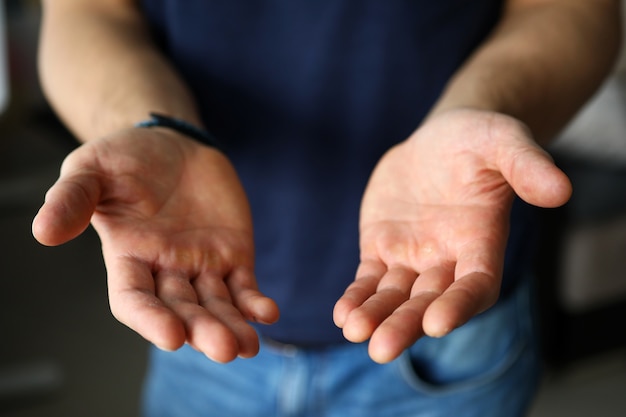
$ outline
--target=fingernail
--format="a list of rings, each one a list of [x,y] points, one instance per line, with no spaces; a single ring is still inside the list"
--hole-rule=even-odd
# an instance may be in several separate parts
[[[173,352],[176,350],[172,349],[166,348],[162,346],[157,345],[155,344],[156,347],[160,350],[166,352]]]

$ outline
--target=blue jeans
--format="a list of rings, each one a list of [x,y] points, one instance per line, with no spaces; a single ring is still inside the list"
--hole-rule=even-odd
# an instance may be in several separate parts
[[[226,365],[214,363],[188,346],[174,353],[152,350],[150,371],[145,384],[144,411],[146,417],[236,416],[241,417],[315,416],[342,417],[451,417],[510,417],[523,416],[532,400],[540,375],[540,358],[535,337],[528,285],[523,283],[508,298],[442,339],[423,338],[392,363],[380,366],[369,359],[366,344],[345,344],[319,349],[306,349],[264,341],[258,356],[252,359],[238,359]]]

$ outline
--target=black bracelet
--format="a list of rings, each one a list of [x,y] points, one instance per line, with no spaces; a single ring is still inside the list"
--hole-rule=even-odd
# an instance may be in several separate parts
[[[163,127],[172,129],[184,135],[194,139],[200,142],[215,148],[221,150],[219,143],[215,137],[209,132],[183,120],[156,113],[152,112],[150,114],[150,119],[136,123],[134,126],[138,128]]]

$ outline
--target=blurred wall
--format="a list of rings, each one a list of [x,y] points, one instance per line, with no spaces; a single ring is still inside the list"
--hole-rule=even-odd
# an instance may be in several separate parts
[[[563,253],[560,268],[562,272],[559,295],[565,307],[574,313],[600,307],[604,304],[626,300],[626,30],[622,52],[614,71],[594,97],[583,109],[551,147],[552,152],[571,178],[574,186],[574,194],[568,208],[570,223],[565,231]],[[626,7],[621,14],[626,17]]]

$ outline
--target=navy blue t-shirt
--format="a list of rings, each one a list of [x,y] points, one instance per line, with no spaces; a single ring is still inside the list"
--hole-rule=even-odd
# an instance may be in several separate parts
[[[200,107],[205,123],[224,145],[241,178],[251,203],[255,232],[257,280],[262,291],[276,300],[282,312],[279,323],[259,329],[266,335],[279,341],[303,344],[335,343],[344,340],[332,321],[333,305],[354,277],[358,261],[358,220],[360,200],[369,176],[379,158],[391,146],[405,139],[413,132],[437,98],[453,73],[490,31],[500,15],[502,0],[143,0],[143,5],[157,40],[190,87]],[[515,262],[524,256],[522,230],[514,220],[507,258],[507,282],[515,281]]]

